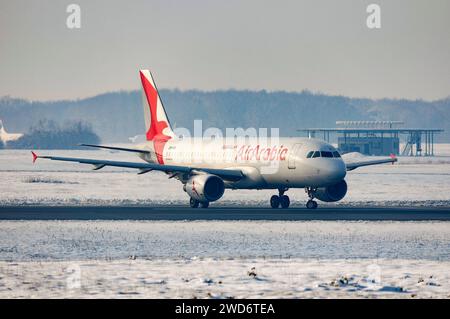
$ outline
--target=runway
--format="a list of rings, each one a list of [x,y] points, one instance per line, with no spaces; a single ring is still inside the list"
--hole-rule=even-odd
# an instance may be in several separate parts
[[[361,220],[374,221],[378,220],[411,221],[431,220],[450,221],[450,208],[397,207],[393,208],[377,207],[326,207],[310,210],[303,208],[276,209],[255,207],[243,208],[211,207],[207,209],[194,209],[181,206],[147,207],[123,206],[4,206],[0,208],[0,220],[175,220],[284,220],[288,221],[315,220]]]

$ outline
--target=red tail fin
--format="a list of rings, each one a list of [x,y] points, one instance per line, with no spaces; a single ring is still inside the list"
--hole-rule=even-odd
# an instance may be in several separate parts
[[[167,141],[175,137],[175,135],[172,130],[155,84],[149,70],[140,70],[140,76],[144,92],[145,92],[144,110],[146,129],[146,139],[149,141],[153,141],[154,149],[158,163],[164,164],[164,160],[163,155],[164,147]]]
[[[140,76],[143,88],[146,98],[144,102],[144,109],[146,128],[146,137],[149,141],[153,140],[157,135],[159,139],[169,139],[174,137],[174,133],[173,133],[157,89],[152,76],[149,70],[140,70]]]

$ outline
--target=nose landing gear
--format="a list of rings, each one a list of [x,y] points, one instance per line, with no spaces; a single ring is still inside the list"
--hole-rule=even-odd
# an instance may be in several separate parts
[[[270,204],[272,208],[277,208],[281,206],[281,208],[288,208],[290,204],[290,200],[288,196],[283,194],[289,189],[285,188],[287,189],[279,189],[279,195],[273,195],[270,199]]]
[[[308,195],[309,199],[306,204],[306,207],[309,209],[316,209],[318,206],[317,202],[315,201],[314,200],[316,189],[317,188],[307,187],[306,186],[305,191]]]

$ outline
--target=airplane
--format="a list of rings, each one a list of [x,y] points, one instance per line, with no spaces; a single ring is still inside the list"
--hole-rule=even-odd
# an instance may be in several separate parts
[[[3,124],[3,122],[0,118],[0,141],[4,142],[6,143],[10,141],[14,141],[22,137],[24,135],[21,133],[10,133],[6,132],[6,130]]]
[[[93,170],[98,170],[107,166],[137,169],[139,175],[154,171],[162,171],[181,182],[190,199],[189,203],[192,208],[207,208],[211,202],[217,201],[223,196],[225,189],[269,189],[278,190],[278,194],[274,194],[269,201],[272,208],[289,208],[291,199],[285,193],[291,188],[304,188],[309,199],[306,203],[307,209],[316,209],[318,205],[315,199],[325,202],[336,202],[344,198],[347,192],[346,173],[359,167],[385,163],[393,163],[397,161],[396,157],[370,159],[370,156],[355,160],[345,162],[338,151],[330,144],[318,139],[297,137],[279,138],[262,143],[259,139],[241,139],[241,141],[221,139],[187,138],[176,136],[172,129],[152,75],[149,70],[140,70],[139,72],[144,94],[144,113],[146,142],[133,148],[120,147],[104,145],[79,144],[88,147],[136,153],[144,161],[140,162],[131,162],[52,156],[41,156],[32,151],[33,163],[39,158],[60,161],[75,162],[94,165]]]

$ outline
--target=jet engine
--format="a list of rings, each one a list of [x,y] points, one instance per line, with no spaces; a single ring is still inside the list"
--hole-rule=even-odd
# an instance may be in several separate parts
[[[189,179],[184,186],[184,190],[188,193],[190,197],[197,200],[201,202],[210,202],[215,201],[219,199],[223,196],[225,188],[224,181],[219,177],[215,175],[207,174],[201,174],[199,175],[195,175],[190,178]]]
[[[345,197],[345,196],[347,192],[347,184],[345,180],[341,180],[341,181],[333,185],[332,185],[325,187],[318,188],[315,193],[314,196],[318,199],[325,202],[335,202],[340,200]]]

